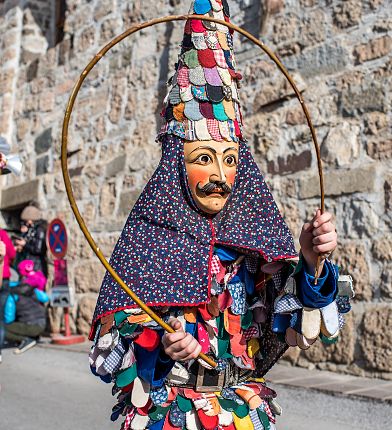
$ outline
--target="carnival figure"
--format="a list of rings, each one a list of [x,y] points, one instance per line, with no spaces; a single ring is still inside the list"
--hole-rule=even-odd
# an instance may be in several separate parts
[[[297,255],[292,237],[254,160],[244,137],[238,88],[241,75],[236,71],[232,34],[226,26],[207,21],[193,19],[186,22],[182,47],[162,113],[165,123],[158,137],[162,145],[162,157],[159,165],[130,214],[110,261],[119,276],[146,304],[152,307],[176,332],[167,333],[132,301],[108,273],[103,280],[94,316],[90,338],[95,341],[90,356],[91,371],[105,381],[114,383],[113,393],[118,398],[112,412],[112,421],[123,415],[122,430],[165,429],[274,429],[275,415],[282,411],[275,399],[276,393],[266,385],[263,377],[290,346],[308,347],[320,337],[327,341],[335,341],[344,322],[342,314],[348,310],[350,291],[338,291],[338,268],[326,258],[336,247],[337,237],[331,214],[316,210],[313,218],[304,224],[300,237],[301,253]],[[229,21],[230,11],[226,0],[195,0],[190,12]],[[215,370],[197,357],[201,351],[218,363]],[[322,257],[320,276],[315,286],[315,266],[320,253]]]

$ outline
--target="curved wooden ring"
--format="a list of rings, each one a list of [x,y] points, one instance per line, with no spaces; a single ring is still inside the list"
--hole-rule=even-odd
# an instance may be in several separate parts
[[[290,83],[300,103],[307,120],[308,125],[310,129],[317,156],[320,181],[321,197],[321,210],[324,211],[324,191],[322,167],[319,147],[313,125],[307,108],[304,101],[291,76],[280,61],[273,52],[251,34],[239,27],[231,23],[202,15],[178,15],[174,16],[168,16],[155,19],[139,24],[133,26],[115,38],[101,49],[88,64],[81,74],[72,91],[66,109],[64,118],[62,131],[61,162],[63,177],[68,198],[72,209],[79,225],[90,246],[101,262],[114,279],[136,304],[168,332],[175,332],[172,328],[158,317],[149,307],[145,305],[121,279],[106,259],[92,237],[81,215],[74,196],[68,170],[67,159],[68,129],[76,98],[85,79],[93,68],[110,49],[127,37],[141,30],[161,23],[165,23],[175,21],[185,21],[189,19],[196,19],[214,22],[225,26],[241,34],[261,48],[274,62]],[[200,354],[199,357],[215,368],[217,364],[204,354]]]

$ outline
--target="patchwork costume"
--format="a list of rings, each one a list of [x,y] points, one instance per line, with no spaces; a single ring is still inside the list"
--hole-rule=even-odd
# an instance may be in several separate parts
[[[327,342],[335,342],[344,321],[343,314],[350,309],[349,299],[352,295],[349,280],[338,283],[337,267],[327,260],[317,286],[312,275],[306,272],[295,250],[292,237],[282,218],[242,135],[242,121],[237,89],[241,75],[235,71],[232,34],[225,26],[201,20],[191,20],[186,23],[182,48],[162,114],[166,121],[158,138],[162,144],[162,156],[159,166],[131,212],[109,262],[126,284],[167,322],[171,316],[177,318],[185,330],[197,339],[205,353],[219,365],[213,370],[203,361],[175,362],[165,354],[161,339],[164,333],[161,327],[135,305],[108,273],[103,280],[94,316],[90,338],[94,343],[90,356],[91,371],[105,382],[112,383],[117,402],[112,411],[111,420],[123,417],[122,430],[165,429],[274,429],[275,415],[281,412],[274,391],[266,386],[263,377],[289,346],[309,347],[318,337]],[[189,189],[183,151],[185,140],[235,141],[239,143],[239,160],[233,189],[223,209],[213,217],[198,210]],[[226,0],[196,0],[190,12],[229,21],[230,12]]]

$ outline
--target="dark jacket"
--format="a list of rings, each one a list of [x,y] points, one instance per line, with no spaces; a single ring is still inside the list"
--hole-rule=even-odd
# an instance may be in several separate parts
[[[45,221],[37,221],[33,227],[29,228],[28,232],[23,235],[23,239],[26,239],[26,244],[22,251],[17,253],[14,266],[16,267],[22,261],[28,259],[34,261],[34,271],[42,271],[47,278],[47,274],[48,276],[46,253],[47,253],[46,238],[46,229],[47,225]]]

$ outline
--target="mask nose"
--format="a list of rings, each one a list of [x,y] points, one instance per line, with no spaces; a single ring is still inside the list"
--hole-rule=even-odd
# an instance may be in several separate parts
[[[217,164],[216,172],[210,176],[210,181],[219,185],[222,185],[226,183],[227,180],[223,167],[222,159],[221,161],[219,158],[216,160]]]

